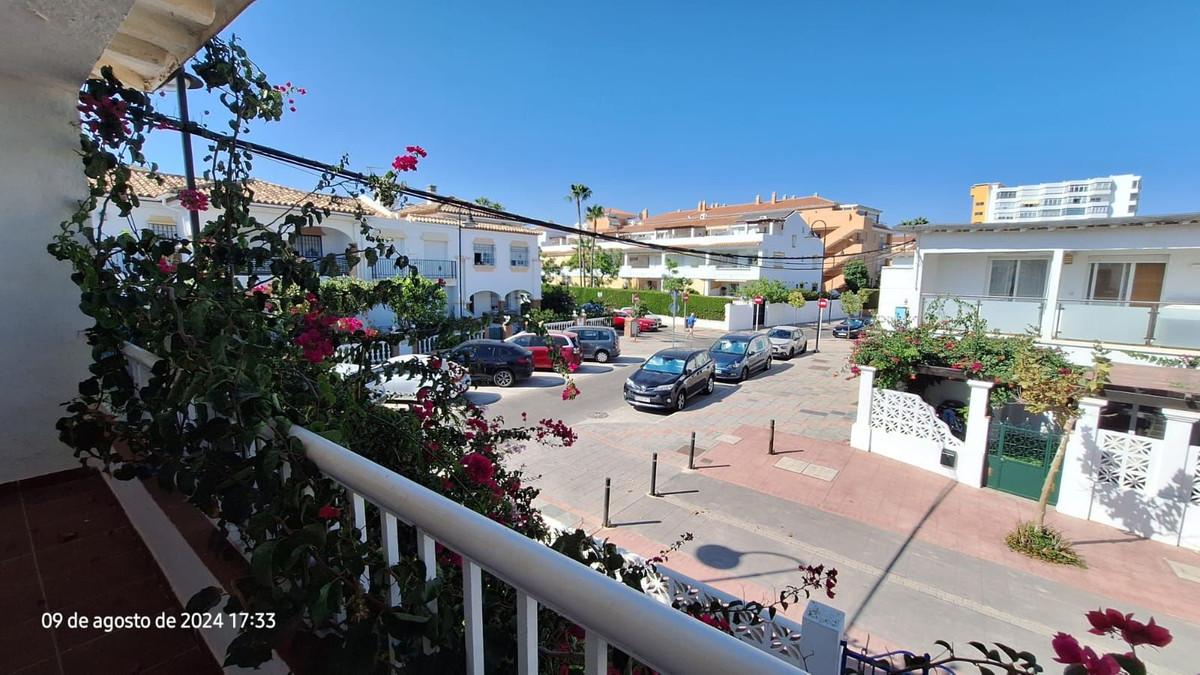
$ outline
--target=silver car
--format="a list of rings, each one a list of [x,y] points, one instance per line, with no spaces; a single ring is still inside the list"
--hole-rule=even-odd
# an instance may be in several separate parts
[[[802,329],[798,327],[785,325],[772,328],[768,333],[768,337],[771,344],[771,351],[774,356],[791,358],[798,354],[804,354],[807,350],[807,339]]]

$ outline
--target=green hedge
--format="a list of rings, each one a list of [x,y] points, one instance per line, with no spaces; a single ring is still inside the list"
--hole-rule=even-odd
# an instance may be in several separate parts
[[[632,305],[632,297],[635,293],[639,296],[641,303],[650,313],[669,316],[670,294],[662,291],[603,288],[573,287],[569,290],[579,304],[594,301],[598,301],[615,308]],[[725,305],[731,302],[734,298],[705,296],[691,293],[687,307],[689,312],[695,312],[697,317],[702,319],[725,320]],[[683,311],[682,305],[679,309],[681,316]]]

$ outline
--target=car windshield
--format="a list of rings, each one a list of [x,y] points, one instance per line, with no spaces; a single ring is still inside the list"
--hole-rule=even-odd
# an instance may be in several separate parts
[[[726,339],[722,338],[715,342],[711,349],[712,352],[717,353],[741,355],[746,353],[748,345],[748,341],[744,340]]]
[[[769,337],[773,338],[782,339],[790,339],[793,333],[789,330],[776,329],[769,332]]]
[[[667,357],[659,355],[651,356],[643,366],[644,370],[651,372],[673,374],[679,374],[683,372],[685,365],[685,360],[681,358]]]

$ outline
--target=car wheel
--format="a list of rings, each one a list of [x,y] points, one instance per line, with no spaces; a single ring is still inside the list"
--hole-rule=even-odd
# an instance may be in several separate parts
[[[681,389],[677,395],[675,408],[680,411],[684,409],[686,405],[687,400],[685,392]]]
[[[803,354],[807,352],[807,342],[805,339],[805,341],[802,345],[800,352],[800,354]]]
[[[788,358],[789,360],[795,356],[795,348],[793,347],[789,349]]]
[[[707,380],[705,394],[712,394],[715,389],[715,376],[710,376]]]
[[[772,358],[768,357],[764,366],[763,370],[764,372],[769,371],[772,365]]]
[[[494,373],[493,378],[493,383],[502,388],[506,388],[510,387],[515,383],[516,379],[514,375],[511,371],[502,369]]]
[[[746,381],[749,377],[749,372],[748,367],[744,366],[740,373],[739,377],[739,381]]]
[[[600,350],[595,353],[594,357],[596,362],[601,363],[607,363],[610,357],[608,352],[604,350]]]

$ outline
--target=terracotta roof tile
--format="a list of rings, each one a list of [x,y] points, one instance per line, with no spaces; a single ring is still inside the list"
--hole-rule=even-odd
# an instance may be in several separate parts
[[[259,204],[279,206],[294,206],[310,201],[318,208],[326,208],[337,212],[353,214],[359,210],[360,202],[352,198],[322,193],[311,193],[264,181],[253,179],[249,185],[254,194],[254,203]],[[184,176],[159,172],[159,180],[152,179],[147,171],[135,169],[132,173],[130,182],[139,197],[156,199],[161,198],[171,198],[187,184]],[[202,180],[197,186],[202,188],[206,185]],[[370,211],[370,206],[363,205],[363,209]]]
[[[757,213],[773,211],[796,210],[834,206],[837,202],[817,196],[778,200],[774,203],[766,202],[760,204],[750,203],[712,207],[708,207],[703,211],[696,209],[663,213],[650,216],[642,220],[638,225],[622,228],[621,232],[643,232],[664,229],[732,224],[746,219]]]
[[[456,226],[462,223],[466,228],[537,236],[539,230],[515,223],[508,222],[482,215],[479,211],[472,210],[458,205],[435,202],[427,202],[404,207],[394,212],[398,217],[429,222],[435,222]],[[463,222],[469,216],[470,222]]]

